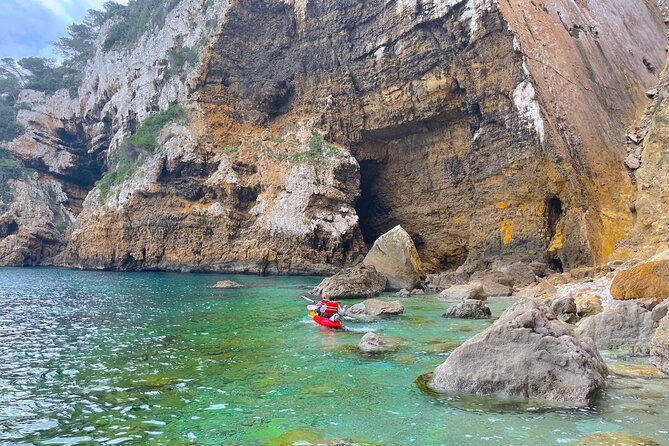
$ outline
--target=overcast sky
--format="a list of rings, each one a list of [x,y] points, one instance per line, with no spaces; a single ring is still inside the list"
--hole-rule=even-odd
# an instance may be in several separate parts
[[[84,17],[88,9],[100,9],[105,0],[0,0],[0,57],[10,57],[19,58],[30,56],[54,57],[53,50],[50,45],[61,36],[65,34],[69,24],[81,21]],[[115,0],[119,3],[127,4],[127,0]]]

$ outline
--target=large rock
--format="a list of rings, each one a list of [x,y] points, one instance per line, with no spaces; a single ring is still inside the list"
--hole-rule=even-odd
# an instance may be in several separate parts
[[[363,353],[368,354],[374,354],[383,353],[388,351],[392,349],[388,344],[382,337],[377,334],[373,332],[367,332],[361,339],[358,345],[359,350]]]
[[[602,304],[601,296],[593,295],[577,298],[575,301],[579,318],[583,318],[595,315],[604,311]]]
[[[332,298],[338,299],[349,298],[369,298],[378,296],[383,292],[386,286],[387,279],[372,266],[367,266],[360,264],[354,267],[345,269],[333,276],[325,279],[315,288],[314,293],[321,295],[326,295]]]
[[[575,300],[570,296],[564,296],[546,300],[544,303],[549,306],[559,319],[564,322],[573,323],[579,319],[577,312],[577,306]]]
[[[481,283],[484,293],[488,297],[495,297],[512,296],[513,290],[510,286],[492,281],[488,280],[482,280]]]
[[[648,353],[655,328],[650,311],[638,302],[630,301],[614,301],[602,312],[581,321],[577,328],[578,333],[592,338],[599,349],[623,349]]]
[[[503,273],[511,279],[514,287],[518,288],[527,286],[536,282],[536,273],[538,269],[535,265],[532,266],[519,262],[507,265],[503,265],[497,268],[499,272]]]
[[[485,300],[487,297],[482,284],[479,282],[471,282],[464,285],[455,285],[448,288],[439,294],[439,299],[450,301],[463,301],[469,299]]]
[[[604,386],[607,369],[592,340],[579,336],[568,326],[560,322],[548,307],[528,299],[523,299],[512,306],[489,328],[475,336],[453,351],[446,361],[435,369],[429,385],[436,392],[466,392],[481,395],[497,395],[509,397],[520,397],[578,404],[588,404],[597,390]]]
[[[442,290],[454,285],[461,285],[466,284],[469,280],[469,275],[455,271],[446,271],[438,274],[427,274],[427,276],[425,284],[427,288],[437,290]]]
[[[665,301],[651,309],[651,317],[653,321],[657,323],[669,314],[669,300],[665,300]]]
[[[366,266],[372,266],[388,279],[387,287],[391,289],[412,289],[421,287],[424,277],[422,270],[421,262],[412,239],[402,227],[398,225],[378,238],[365,258],[363,262]]]
[[[377,299],[368,299],[360,303],[347,308],[346,315],[355,319],[366,321],[376,320],[384,317],[404,314],[404,306],[398,301],[385,301]]]
[[[669,317],[664,317],[660,322],[651,343],[651,349],[650,351],[651,355],[650,362],[665,374],[669,375]]]
[[[620,300],[654,298],[665,298],[669,297],[669,260],[663,254],[660,259],[658,256],[637,264],[627,269],[619,271],[615,276],[612,283],[610,292],[613,297]]]
[[[491,317],[491,310],[481,300],[473,299],[467,299],[455,305],[447,310],[442,316],[446,318],[480,319],[486,319]]]

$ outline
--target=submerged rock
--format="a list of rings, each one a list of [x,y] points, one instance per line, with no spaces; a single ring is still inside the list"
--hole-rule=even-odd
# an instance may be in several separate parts
[[[660,444],[649,438],[620,432],[613,432],[609,433],[604,433],[592,434],[587,436],[577,443],[577,446],[660,446]]]
[[[424,279],[421,262],[413,241],[409,235],[402,227],[398,225],[378,238],[364,260],[364,265],[373,267],[388,279],[387,287],[391,289],[412,289],[420,287]]]
[[[400,315],[404,313],[404,306],[398,301],[385,301],[377,299],[368,299],[360,303],[349,307],[346,312],[346,316],[365,321],[377,320],[377,319],[389,316]]]
[[[450,301],[463,301],[469,299],[486,300],[486,295],[483,287],[480,282],[471,282],[464,285],[455,285],[448,288],[439,294],[439,299]]]
[[[611,285],[611,295],[616,299],[623,300],[653,298],[669,299],[669,252],[666,251],[651,258],[647,261],[639,263],[627,269],[618,272],[615,276]]]
[[[335,299],[348,298],[369,298],[378,296],[385,290],[387,280],[385,276],[381,274],[372,266],[367,266],[360,264],[354,267],[345,269],[333,276],[325,279],[314,289],[315,294],[328,296]]]
[[[377,334],[373,332],[367,332],[361,339],[358,345],[359,350],[363,353],[368,354],[374,354],[383,353],[392,350],[392,348],[382,337]]]
[[[650,311],[639,302],[631,301],[613,301],[603,312],[587,318],[580,322],[577,328],[578,333],[592,338],[599,349],[629,349],[633,351],[649,352],[651,342],[655,329]]]
[[[607,369],[592,340],[579,336],[568,326],[560,322],[550,308],[528,299],[523,299],[512,306],[490,327],[472,338],[456,349],[434,372],[429,385],[434,391],[441,392],[455,391],[486,395],[540,399],[573,404],[588,404],[598,389],[604,386]]]
[[[490,308],[485,305],[481,300],[473,299],[467,299],[448,309],[442,316],[446,318],[482,319],[490,318],[492,314]]]
[[[650,353],[651,355],[650,362],[654,365],[661,371],[669,376],[669,316],[662,319],[651,342],[651,348]]]
[[[212,286],[212,288],[223,289],[229,289],[242,288],[245,286],[230,280],[221,280]]]

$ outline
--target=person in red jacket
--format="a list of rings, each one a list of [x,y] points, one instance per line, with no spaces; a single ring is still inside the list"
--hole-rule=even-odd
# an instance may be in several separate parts
[[[316,313],[323,317],[328,318],[333,321],[337,321],[344,315],[345,311],[345,307],[341,305],[337,302],[331,299],[326,295],[322,295],[323,299],[318,303],[316,309]]]

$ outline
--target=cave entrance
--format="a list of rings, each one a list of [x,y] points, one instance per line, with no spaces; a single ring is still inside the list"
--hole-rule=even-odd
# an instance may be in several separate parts
[[[547,234],[547,241],[548,245],[547,260],[549,267],[553,270],[561,273],[564,269],[562,260],[558,254],[561,248],[562,240],[555,240],[558,233],[558,224],[563,215],[563,204],[559,197],[553,196],[547,200],[545,210],[545,215]]]
[[[371,246],[377,238],[385,232],[383,228],[378,225],[379,221],[388,214],[382,205],[378,195],[377,184],[381,167],[379,161],[375,160],[362,160],[360,165],[361,194],[355,205],[356,212],[359,218],[359,226],[365,243]]]

